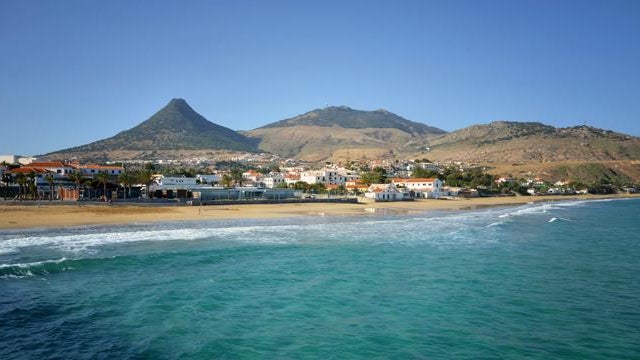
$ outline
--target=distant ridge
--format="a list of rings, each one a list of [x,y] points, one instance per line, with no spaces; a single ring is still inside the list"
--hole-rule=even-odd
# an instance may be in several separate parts
[[[630,160],[640,159],[640,138],[607,130],[584,126],[557,128],[537,122],[521,122],[498,121],[487,124],[474,125],[431,139],[431,158],[442,161],[451,160],[458,160],[482,163],[520,162],[589,161]]]
[[[120,151],[140,151],[145,152],[163,150],[188,150],[207,149],[245,151],[257,151],[254,141],[231,129],[212,123],[192,109],[184,99],[175,98],[148,119],[131,129],[121,132],[115,136],[88,144],[51,153],[45,156],[50,157],[101,153],[103,157],[110,157],[109,153]]]
[[[246,135],[259,141],[259,148],[265,151],[299,159],[311,161],[350,159],[367,159],[384,158],[419,151],[426,146],[428,138],[447,133],[443,130],[408,120],[386,110],[365,111],[353,109],[346,106],[332,106],[321,109],[316,109],[295,117],[275,122],[245,133]]]
[[[420,123],[407,120],[395,114],[383,109],[371,111],[356,110],[344,105],[342,106],[331,106],[321,109],[316,109],[295,117],[275,122],[259,128],[259,129],[270,128],[299,126],[303,125],[327,127],[337,126],[349,129],[382,128],[394,128],[410,134],[428,135],[433,134],[443,134],[447,131]]]

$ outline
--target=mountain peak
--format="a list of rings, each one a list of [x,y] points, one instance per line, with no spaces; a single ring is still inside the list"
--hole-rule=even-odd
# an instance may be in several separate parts
[[[211,122],[195,111],[183,98],[173,98],[161,109],[146,120],[131,129],[122,132],[110,138],[63,151],[90,152],[100,151],[105,152],[120,150],[147,151],[151,150],[208,149],[215,149],[245,151],[255,151],[256,147],[253,141],[233,130]]]
[[[357,110],[344,105],[339,106],[329,106],[322,109],[316,109],[301,115],[269,124],[260,128],[283,128],[301,126],[338,127],[349,129],[396,129],[404,132],[408,134],[424,135],[433,134],[442,134],[446,132],[443,130],[405,119],[393,113],[383,109],[372,111]]]

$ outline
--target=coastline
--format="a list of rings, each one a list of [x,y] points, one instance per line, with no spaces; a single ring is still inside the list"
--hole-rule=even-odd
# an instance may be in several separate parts
[[[301,216],[362,216],[380,214],[401,214],[422,213],[432,211],[450,211],[469,210],[500,206],[514,206],[532,203],[579,200],[620,199],[625,198],[640,198],[640,194],[600,195],[577,195],[496,197],[446,200],[427,199],[407,202],[368,202],[353,204],[327,203],[265,204],[212,205],[206,206],[144,206],[133,204],[90,204],[78,203],[61,205],[43,202],[38,205],[0,204],[0,229],[58,228],[93,225],[107,225],[162,222],[167,221],[197,221],[239,219],[258,219],[287,218]]]

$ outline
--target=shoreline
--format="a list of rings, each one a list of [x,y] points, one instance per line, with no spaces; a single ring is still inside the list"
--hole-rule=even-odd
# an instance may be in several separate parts
[[[404,202],[362,202],[355,204],[331,203],[259,204],[211,205],[205,206],[182,206],[122,204],[93,204],[79,203],[51,204],[44,202],[37,205],[15,203],[10,205],[0,203],[0,230],[42,228],[58,228],[97,225],[118,225],[172,221],[208,221],[236,219],[258,219],[291,218],[301,216],[368,216],[398,214],[414,214],[432,211],[459,211],[480,209],[489,207],[522,205],[532,203],[555,202],[559,201],[640,198],[640,194],[598,195],[577,195],[525,196],[440,200],[429,199]]]

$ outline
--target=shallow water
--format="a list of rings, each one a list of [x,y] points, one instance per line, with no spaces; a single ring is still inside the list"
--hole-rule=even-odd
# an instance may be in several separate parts
[[[199,222],[0,232],[0,359],[35,358],[355,358],[416,358],[603,359],[640,357],[640,216],[638,199],[609,201],[567,202],[481,210],[388,216]]]

